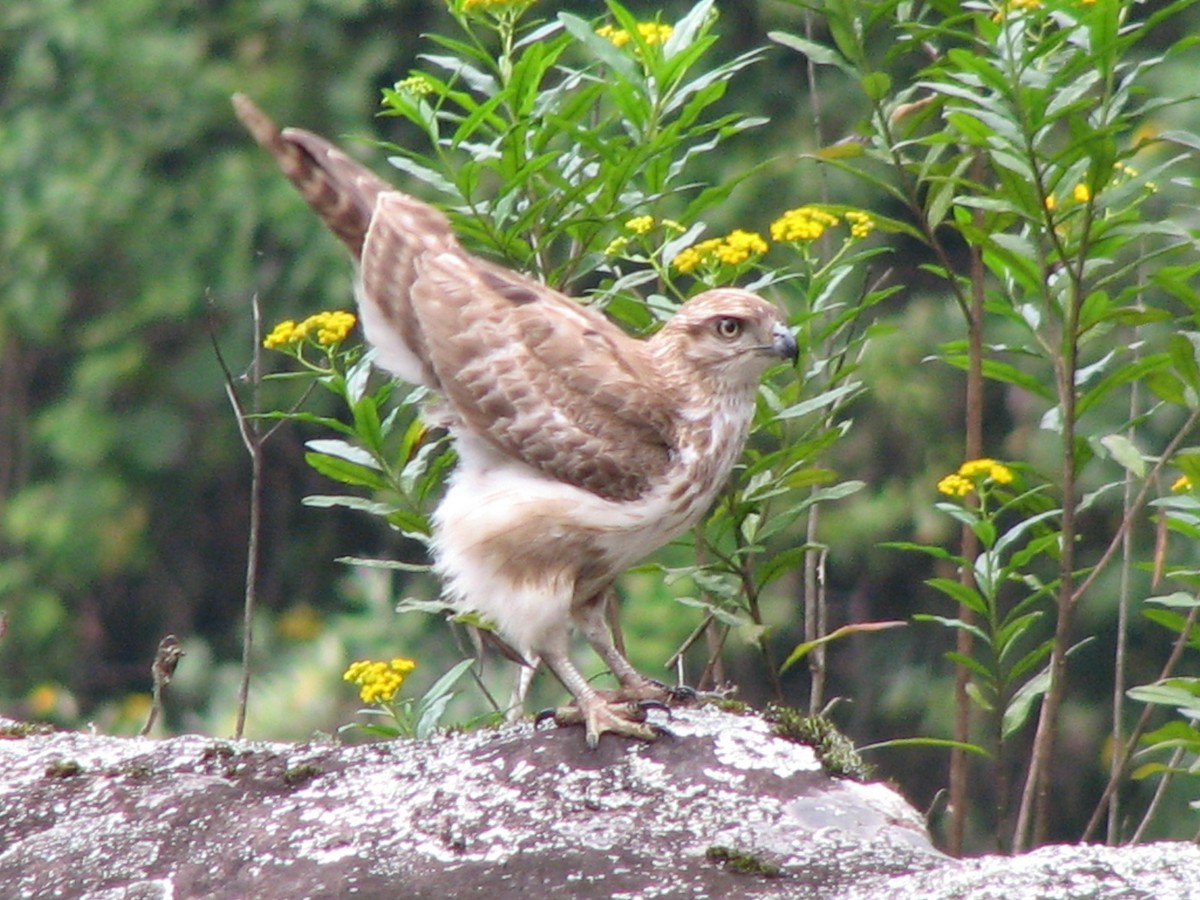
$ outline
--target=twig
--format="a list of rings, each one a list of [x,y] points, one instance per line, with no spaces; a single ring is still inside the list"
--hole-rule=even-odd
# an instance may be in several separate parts
[[[473,653],[468,653],[467,648],[463,646],[462,638],[458,630],[452,627],[451,632],[459,651],[465,656],[475,655],[477,664],[470,667],[469,672],[494,712],[501,713],[506,712],[488,689],[482,677],[483,661],[483,652]],[[482,652],[482,640],[476,645]]]
[[[715,621],[715,616],[710,611],[705,616],[701,623],[693,630],[664,664],[664,669],[670,669],[678,664],[686,652],[705,634],[711,623]]]
[[[163,710],[165,688],[171,681],[179,661],[185,654],[175,635],[169,634],[161,639],[151,668],[152,678],[152,705],[145,724],[139,732],[139,736],[147,736]]]
[[[731,631],[730,625],[722,625],[718,635],[714,635],[712,629],[709,630],[710,657],[700,677],[697,681],[697,686],[712,685],[715,690],[718,685],[725,683],[725,679],[721,670],[721,655],[726,641]]]
[[[1080,840],[1087,842],[1097,828],[1109,801],[1119,784],[1120,779],[1132,758],[1137,745],[1149,722],[1153,709],[1148,703],[1143,709],[1138,721],[1126,739],[1123,751],[1120,755],[1120,764],[1110,778]],[[1172,647],[1172,651],[1159,674],[1158,681],[1164,680],[1172,675],[1188,644],[1188,637],[1197,620],[1200,607],[1192,606],[1182,628]]]
[[[253,334],[254,346],[251,364],[244,379],[249,382],[251,390],[251,404],[255,415],[248,415],[236,391],[235,380],[222,354],[214,333],[210,327],[210,337],[217,360],[223,374],[225,390],[234,412],[240,435],[251,460],[250,502],[245,583],[243,626],[242,670],[238,693],[234,738],[239,740],[244,733],[251,673],[251,656],[253,644],[253,621],[256,604],[260,547],[263,455],[263,442],[275,429],[263,434],[259,420],[255,417],[260,408],[262,323],[261,309],[257,295],[252,298]]]
[[[1185,753],[1184,747],[1177,747],[1168,764],[1168,769],[1164,773],[1157,786],[1151,801],[1143,817],[1130,842],[1136,844],[1140,843],[1148,826],[1161,803],[1167,788],[1171,781],[1173,771],[1177,768]]]

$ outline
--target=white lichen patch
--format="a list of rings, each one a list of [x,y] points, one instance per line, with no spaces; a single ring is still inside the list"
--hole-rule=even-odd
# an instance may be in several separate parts
[[[717,759],[723,765],[732,769],[768,771],[781,778],[789,778],[803,772],[821,772],[821,765],[812,748],[774,737],[765,722],[754,719],[755,727],[721,732],[715,736],[714,748]]]
[[[516,782],[524,780],[526,776],[537,771],[535,767],[526,760],[519,760],[508,773],[509,780]]]
[[[162,876],[183,896],[196,872],[218,884],[258,885],[261,896],[380,895],[381,885],[423,885],[421,897],[486,883],[493,896],[541,896],[531,885],[583,885],[613,896],[722,896],[703,887],[716,869],[703,856],[716,843],[762,848],[776,859],[795,859],[799,871],[814,850],[814,831],[826,828],[825,849],[850,839],[868,841],[903,819],[904,804],[883,788],[878,796],[861,786],[824,776],[809,749],[775,737],[765,721],[715,710],[681,709],[663,723],[672,733],[649,745],[605,736],[595,752],[585,748],[581,728],[534,733],[528,726],[439,738],[352,747],[235,742],[193,737],[145,743],[79,736],[13,755],[23,772],[10,798],[46,785],[46,767],[56,760],[76,760],[84,774],[62,778],[63,790],[47,789],[36,814],[0,797],[0,813],[22,817],[15,841],[0,856],[0,865],[22,865],[18,896],[83,896],[105,872],[144,881]],[[836,797],[875,809],[869,826],[859,833]],[[790,813],[791,803],[821,809],[821,821],[810,829]],[[58,823],[45,824],[55,803],[63,811]],[[52,869],[40,860],[74,860]]]
[[[731,787],[740,787],[746,782],[746,775],[742,772],[734,772],[717,768],[705,768],[702,773],[711,781],[727,785]]]

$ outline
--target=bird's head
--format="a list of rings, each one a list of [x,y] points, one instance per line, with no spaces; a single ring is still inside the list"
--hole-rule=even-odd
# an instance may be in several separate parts
[[[690,369],[694,375],[706,380],[711,379],[728,389],[754,387],[766,369],[782,360],[796,362],[798,354],[797,342],[778,308],[750,292],[733,288],[708,290],[687,301],[650,341],[655,356],[662,362],[673,361]]]

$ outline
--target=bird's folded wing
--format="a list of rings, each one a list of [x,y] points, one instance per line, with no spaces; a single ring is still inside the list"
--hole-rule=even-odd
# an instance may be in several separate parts
[[[409,297],[441,389],[465,424],[499,450],[551,476],[612,500],[632,500],[641,496],[663,476],[674,461],[676,402],[670,386],[662,383],[643,343],[633,339],[598,313],[531,279],[457,251],[421,255]]]

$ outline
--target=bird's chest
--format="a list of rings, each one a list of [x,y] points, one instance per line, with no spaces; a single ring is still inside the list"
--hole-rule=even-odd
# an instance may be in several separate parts
[[[630,529],[622,541],[634,561],[681,534],[701,519],[726,483],[743,450],[753,410],[752,403],[720,407],[706,415],[692,418],[678,446],[678,459],[665,480],[648,500],[644,514],[638,518],[637,527]]]

